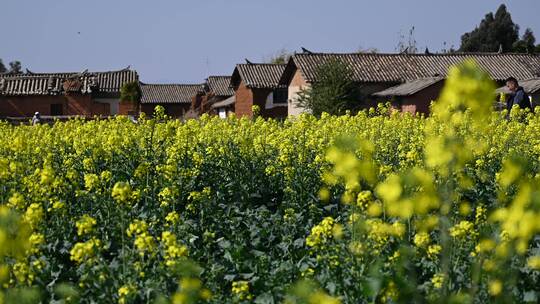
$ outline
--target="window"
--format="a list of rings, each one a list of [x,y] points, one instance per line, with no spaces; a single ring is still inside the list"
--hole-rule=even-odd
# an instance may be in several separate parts
[[[273,90],[273,103],[287,103],[288,95],[288,89],[286,88],[278,88]]]
[[[52,116],[56,116],[63,115],[63,104],[51,104],[50,107],[50,113]]]

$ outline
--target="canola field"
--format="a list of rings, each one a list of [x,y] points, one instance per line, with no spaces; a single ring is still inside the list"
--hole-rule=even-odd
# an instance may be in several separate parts
[[[261,119],[203,117],[185,122],[168,119],[158,108],[154,119],[142,118],[135,124],[123,117],[106,120],[57,122],[53,125],[15,126],[0,122],[0,303],[322,303],[538,303],[540,291],[540,113],[492,111],[494,85],[472,62],[452,69],[443,92],[428,118],[393,113],[382,107],[354,115],[313,117],[307,114],[281,122]]]

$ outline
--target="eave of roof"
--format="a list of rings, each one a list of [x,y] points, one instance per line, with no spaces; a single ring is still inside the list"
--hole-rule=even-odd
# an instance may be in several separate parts
[[[206,81],[205,86],[205,91],[208,93],[212,93],[217,96],[221,96],[226,97],[231,96],[235,93],[231,85],[231,76],[209,76]]]
[[[519,81],[519,85],[522,86],[527,94],[535,94],[540,92],[540,78],[533,78],[531,79],[523,80]],[[510,93],[510,92],[506,86],[502,86],[495,91],[498,93]]]
[[[234,104],[236,100],[236,98],[234,95],[222,101],[214,103],[211,107],[215,109],[220,108],[226,107]]]
[[[434,77],[430,78],[422,78],[413,80],[394,86],[373,94],[372,95],[381,97],[394,96],[410,96],[415,94],[431,86],[444,80],[444,78],[440,77]]]
[[[192,102],[192,98],[200,92],[200,86],[203,84],[150,84],[140,83],[141,91],[141,104],[189,104]]]
[[[231,86],[235,88],[239,86],[240,82],[243,81],[248,88],[265,88],[272,89],[280,86],[279,81],[282,75],[286,65],[282,64],[251,63],[246,64],[238,64],[233,72],[231,80]]]
[[[460,63],[467,59],[475,59],[480,67],[490,74],[494,80],[503,80],[511,76],[521,79],[525,79],[540,76],[540,55],[505,53],[460,53],[438,54],[399,54],[377,53],[300,53],[292,56],[288,62],[279,84],[288,85],[292,79],[295,71],[299,69],[306,82],[311,83],[317,80],[317,68],[332,58],[338,58],[348,65],[353,72],[355,82],[402,82],[414,79],[433,77],[445,77],[450,67]]]
[[[121,87],[128,82],[134,82],[138,81],[138,75],[136,71],[127,68],[121,70],[102,72],[88,72],[87,70],[82,72],[41,73],[37,73],[27,70],[27,73],[15,74],[0,74],[0,82],[5,83],[0,88],[0,95],[9,95],[13,96],[22,95],[56,95],[64,93],[63,85],[68,80],[77,79],[82,85],[79,91],[84,94],[95,93],[99,95],[107,94],[108,95],[119,95]]]

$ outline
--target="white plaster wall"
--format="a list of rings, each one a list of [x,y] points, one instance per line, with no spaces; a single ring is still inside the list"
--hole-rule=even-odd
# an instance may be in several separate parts
[[[289,84],[288,91],[288,116],[296,116],[302,113],[306,112],[306,109],[297,105],[298,94],[301,90],[305,88],[309,88],[310,86],[305,80],[301,72],[297,69],[292,79]]]
[[[304,88],[309,88],[309,85],[299,86],[292,86],[292,85],[288,87],[288,115],[291,116],[296,116],[307,111],[305,109],[297,104],[298,93]]]

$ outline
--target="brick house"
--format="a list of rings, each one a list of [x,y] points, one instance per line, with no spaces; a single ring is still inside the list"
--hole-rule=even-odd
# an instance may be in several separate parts
[[[238,116],[244,116],[253,117],[252,106],[257,105],[260,109],[260,116],[270,118],[283,118],[287,116],[287,87],[284,85],[279,85],[279,81],[285,68],[285,65],[279,64],[260,64],[248,63],[246,64],[238,64],[233,72],[231,80],[231,86],[234,90],[235,94],[233,103],[230,105],[231,99],[223,106],[230,109],[234,104],[234,113]],[[220,107],[215,108],[216,111],[222,111]]]
[[[193,97],[192,104],[190,111],[193,118],[197,117],[205,113],[214,114],[218,114],[216,109],[213,105],[231,97],[234,95],[234,91],[231,86],[231,76],[209,76],[201,87],[200,92]]]
[[[148,84],[140,83],[141,92],[140,111],[150,116],[152,115],[156,106],[159,105],[163,106],[166,114],[174,118],[184,119],[191,107],[193,98],[200,93],[202,84]]]
[[[0,74],[0,117],[31,117],[35,112],[39,112],[43,116],[57,116],[76,115],[90,117],[96,115],[135,114],[137,105],[120,101],[120,88],[126,83],[139,81],[136,71],[127,68],[122,70],[105,72],[59,73],[35,73],[28,71],[22,74]]]
[[[437,99],[444,85],[444,78],[440,77],[431,77],[429,78],[421,78],[409,81],[399,85],[391,87],[382,91],[374,93],[373,96],[382,101],[386,101],[390,102],[393,108],[404,112],[429,114],[429,109],[431,102]]]
[[[362,101],[361,107],[366,108],[385,101],[393,100],[395,106],[404,111],[429,113],[429,102],[437,98],[444,82],[438,79],[445,78],[450,67],[469,59],[474,59],[498,84],[502,84],[506,78],[513,76],[520,80],[540,77],[540,56],[527,54],[471,53],[427,54],[398,54],[356,53],[342,54],[306,52],[292,55],[278,84],[288,86],[288,115],[296,115],[305,111],[296,104],[299,91],[317,81],[317,71],[319,67],[333,58],[340,60],[350,67],[353,74],[353,81],[358,84],[363,96],[369,96]]]

